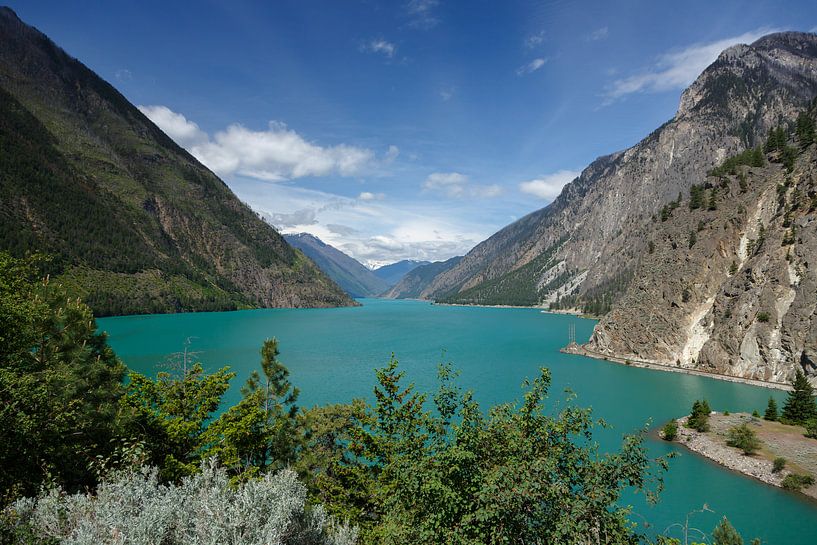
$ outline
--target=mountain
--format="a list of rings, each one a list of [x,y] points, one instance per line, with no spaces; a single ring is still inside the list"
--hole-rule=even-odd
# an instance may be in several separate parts
[[[627,285],[646,243],[633,235],[681,193],[685,193],[722,159],[762,141],[770,128],[794,119],[817,91],[817,36],[803,33],[777,33],[763,38],[751,45],[737,45],[724,51],[682,95],[677,115],[633,147],[595,160],[547,207],[518,220],[475,247],[454,267],[438,275],[421,291],[422,298],[478,301],[484,298],[503,298],[502,278],[529,264],[532,270],[523,274],[527,295],[535,300],[549,302],[559,289],[562,296],[574,294],[578,304],[610,303]],[[519,290],[516,282],[506,282],[507,289]]]
[[[622,294],[632,293],[633,281],[643,282],[643,261],[648,252],[654,225],[669,216],[693,185],[707,184],[707,173],[730,157],[764,142],[771,128],[792,123],[817,93],[817,38],[814,34],[789,32],[768,35],[749,45],[737,45],[726,49],[683,93],[675,116],[633,147],[595,160],[549,205],[508,226],[474,248],[457,265],[438,274],[420,290],[420,297],[451,302],[476,303],[524,302],[604,314],[612,308],[620,309],[601,325],[594,345],[615,352],[621,346],[605,343],[604,332],[639,327],[645,339],[656,326],[647,311],[642,321],[623,321]],[[675,353],[676,342],[665,350],[647,347],[637,352],[654,355]],[[741,377],[755,372],[732,364],[726,370]],[[773,377],[790,376],[794,368],[790,360],[786,369],[769,375]],[[790,352],[797,361],[798,347]],[[689,338],[682,330],[678,334]]]
[[[299,249],[308,257],[328,276],[346,292],[353,297],[370,297],[379,295],[389,288],[389,284],[359,262],[351,257],[316,237],[307,233],[284,235],[285,240],[294,247]]]
[[[420,298],[423,289],[432,279],[443,272],[448,270],[455,266],[462,258],[462,256],[457,256],[445,261],[426,263],[415,268],[406,273],[393,287],[383,294],[383,297],[405,299]]]
[[[399,282],[407,273],[420,266],[426,265],[431,263],[427,261],[407,260],[403,260],[374,269],[374,274],[385,281],[389,286],[393,286]]]
[[[642,231],[648,242],[648,252],[640,259],[632,282],[621,299],[599,323],[585,348],[597,356],[615,356],[766,381],[791,382],[797,367],[817,378],[817,267],[813,260],[817,253],[817,150],[814,127],[817,123],[817,102],[782,138],[778,132],[764,157],[759,151],[748,161],[745,155],[692,189],[666,219]]]
[[[222,181],[169,138],[119,92],[37,30],[22,23],[9,8],[0,8],[0,232],[0,248],[18,256],[37,251],[54,255],[50,275],[76,292],[98,315],[228,309],[258,306],[292,307],[349,305],[353,302],[300,252],[292,249],[276,231],[256,216]]]

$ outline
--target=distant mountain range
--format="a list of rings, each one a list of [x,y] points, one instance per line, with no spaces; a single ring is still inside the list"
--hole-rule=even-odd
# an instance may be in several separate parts
[[[300,249],[307,256],[315,262],[318,267],[347,293],[353,297],[369,297],[378,296],[389,288],[390,284],[385,280],[353,258],[330,245],[326,244],[318,238],[308,233],[284,235],[285,240],[294,247]]]
[[[636,358],[762,380],[788,381],[798,367],[817,379],[817,323],[812,238],[816,217],[814,144],[802,144],[800,120],[817,93],[817,36],[809,33],[786,32],[768,35],[751,44],[728,47],[683,93],[675,116],[633,147],[596,159],[548,206],[513,223],[476,246],[465,256],[412,283],[403,282],[388,292],[391,297],[414,297],[456,303],[539,305],[606,316],[597,327],[588,348],[603,355]],[[779,128],[786,134],[772,138],[773,144],[756,167],[739,153],[769,143],[770,130]],[[690,205],[703,191],[713,203]],[[716,169],[732,157],[725,170]]]
[[[352,297],[378,297],[387,292],[396,284],[402,281],[406,275],[424,266],[435,265],[427,261],[403,260],[371,270],[350,256],[310,234],[306,233],[284,235],[285,240],[294,247],[299,249],[317,264],[320,269]]]
[[[374,269],[374,274],[383,280],[391,287],[398,283],[405,275],[420,266],[428,265],[430,261],[406,260],[402,260],[397,262]]]
[[[37,30],[21,22],[10,8],[0,8],[0,248],[20,257],[34,251],[53,254],[52,277],[68,286],[100,315],[230,309],[263,306],[301,307],[350,305],[355,303],[302,253],[291,248],[277,232],[240,201],[221,180],[168,137],[119,92]]]

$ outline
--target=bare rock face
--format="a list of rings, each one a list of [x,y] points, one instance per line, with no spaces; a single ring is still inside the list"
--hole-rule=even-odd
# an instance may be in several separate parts
[[[765,381],[789,383],[798,367],[811,377],[817,377],[817,270],[814,263],[817,249],[817,148],[813,143],[796,160],[790,173],[779,163],[770,162],[763,168],[740,167],[739,175],[707,179],[705,192],[718,195],[713,203],[692,211],[687,196],[667,220],[641,232],[652,251],[640,259],[635,279],[613,309],[597,326],[586,348],[595,352]]]
[[[676,116],[632,148],[597,159],[548,206],[513,223],[478,245],[455,266],[438,274],[421,290],[420,297],[432,299],[448,297],[508,274],[528,263],[558,243],[557,261],[564,260],[567,268],[585,276],[575,290],[580,295],[602,291],[616,278],[629,277],[645,249],[645,240],[638,235],[662,206],[704,179],[705,173],[726,158],[761,141],[770,128],[793,119],[817,93],[817,35],[801,33],[780,33],[767,36],[750,45],[735,46],[728,49],[683,93]]]

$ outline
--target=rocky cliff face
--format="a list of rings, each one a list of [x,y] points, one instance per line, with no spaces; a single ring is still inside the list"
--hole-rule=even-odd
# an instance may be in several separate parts
[[[52,271],[100,314],[232,309],[250,306],[331,306],[354,304],[342,291],[299,252],[292,249],[274,229],[259,219],[223,182],[169,138],[111,86],[32,27],[23,24],[9,8],[0,8],[0,231],[0,248],[20,256],[36,250],[56,256]]]
[[[737,167],[735,174],[709,178],[698,192],[707,195],[701,208],[690,209],[691,196],[684,198],[665,221],[659,221],[641,231],[649,250],[640,260],[632,284],[610,313],[601,320],[585,348],[602,355],[612,355],[766,381],[790,382],[797,367],[817,379],[817,269],[814,262],[817,251],[817,149],[813,142],[804,144],[794,137],[790,149],[790,170],[779,163],[780,152],[768,153],[766,167]]]
[[[640,234],[662,207],[704,179],[705,173],[727,157],[760,141],[772,127],[793,119],[817,93],[817,35],[782,32],[765,37],[750,45],[735,46],[725,51],[683,94],[676,116],[632,148],[596,160],[547,207],[515,222],[474,248],[457,265],[437,275],[420,292],[421,297],[458,301],[458,295],[467,292],[469,302],[480,301],[479,287],[511,273],[551,251],[553,257],[540,265],[529,280],[540,301],[553,301],[555,296],[581,305],[594,300],[609,305],[626,286],[647,246]]]

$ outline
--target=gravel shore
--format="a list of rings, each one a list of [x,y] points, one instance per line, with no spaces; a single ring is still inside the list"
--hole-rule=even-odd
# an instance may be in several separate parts
[[[744,413],[725,415],[717,413],[710,418],[711,430],[705,434],[686,427],[687,417],[677,419],[678,427],[678,434],[675,441],[691,450],[728,468],[754,478],[771,485],[781,487],[783,479],[790,473],[812,473],[813,464],[817,464],[817,441],[804,438],[794,450],[776,448],[779,444],[768,440],[767,436],[775,435],[775,430],[760,429],[765,425],[769,427],[782,426],[777,423],[769,423]],[[744,423],[758,428],[758,434],[764,446],[758,454],[751,456],[744,455],[738,448],[726,446],[726,431],[730,428]],[[772,459],[778,456],[786,458],[789,462],[786,469],[776,473],[772,472],[773,464]],[[802,494],[817,498],[817,484],[802,490]]]

